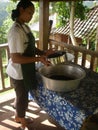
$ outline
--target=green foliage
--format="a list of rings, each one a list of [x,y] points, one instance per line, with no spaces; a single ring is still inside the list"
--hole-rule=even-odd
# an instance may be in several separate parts
[[[56,2],[55,7],[54,5],[55,11],[57,14],[57,18],[58,22],[57,27],[60,26],[65,26],[67,22],[70,17],[71,2]],[[77,1],[79,2],[75,2],[75,16],[73,17],[77,18],[81,18],[83,20],[85,18],[86,14],[89,10],[90,9],[86,8],[88,7],[83,5],[83,1],[81,0]]]
[[[11,0],[9,1],[16,2],[17,2],[17,0]]]
[[[3,26],[1,26],[0,29],[0,44],[5,43],[6,43],[7,39],[6,41],[6,34],[5,30]]]
[[[98,73],[98,65],[96,68],[96,72]]]
[[[33,2],[35,9],[34,15],[31,21],[30,20],[30,24],[37,22],[38,22],[39,18],[39,3],[37,2]]]
[[[86,18],[86,14],[89,10],[89,8],[88,7],[83,5],[83,1],[80,0],[79,2],[75,2],[75,17],[77,18],[81,18],[79,19],[84,20]]]
[[[89,49],[95,51],[95,41],[91,41],[89,44],[90,48],[89,46]]]
[[[4,3],[7,4],[5,10],[7,11],[7,15],[3,22],[2,21],[2,26],[0,26],[0,44],[8,42],[7,41],[7,35],[8,31],[11,26],[13,21],[11,20],[10,15],[13,8],[14,10],[15,4],[16,3],[10,2],[8,3]],[[5,6],[4,5],[4,7],[5,7]]]
[[[57,26],[64,26],[67,22],[70,16],[69,13],[70,15],[70,10],[69,3],[65,2],[56,2],[55,7],[54,5],[55,11],[57,14],[57,19],[58,23]]]

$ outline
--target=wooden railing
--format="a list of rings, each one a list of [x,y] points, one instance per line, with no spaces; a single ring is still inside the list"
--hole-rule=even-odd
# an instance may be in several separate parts
[[[98,52],[90,50],[88,50],[82,47],[76,46],[71,45],[73,44],[67,44],[63,42],[60,42],[50,39],[49,44],[49,48],[56,48],[58,50],[64,50],[68,52],[73,53],[75,57],[73,62],[77,64],[79,64],[84,67],[90,68],[91,70],[96,71],[98,64]],[[90,65],[85,64],[87,63]]]
[[[10,79],[6,73],[6,67],[8,62],[9,56],[8,44],[6,43],[4,44],[0,44],[0,92],[5,91],[11,88],[12,88],[10,83]]]
[[[86,48],[74,46],[70,44],[65,44],[67,43],[60,42],[53,40],[50,39],[49,41],[48,48],[54,48],[58,50],[64,50],[68,52],[73,54],[75,57],[73,61],[74,63],[79,64],[84,67],[87,67],[93,70],[94,71],[96,71],[96,69],[98,65],[98,52],[85,49]],[[1,44],[0,47],[0,92],[5,91],[12,88],[11,86],[10,79],[6,74],[6,67],[8,62],[9,56],[8,44]],[[39,46],[39,43],[37,39],[36,44],[36,46]],[[86,62],[88,61],[89,62],[89,66],[86,66]],[[5,59],[4,57],[5,55]]]

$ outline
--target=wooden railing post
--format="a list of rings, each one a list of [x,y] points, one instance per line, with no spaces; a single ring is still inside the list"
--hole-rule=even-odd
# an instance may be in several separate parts
[[[63,42],[60,42],[53,40],[50,39],[49,42],[48,49],[50,48],[54,48],[58,50],[64,50],[69,52],[73,54],[74,54],[75,57],[73,61],[74,63],[78,64],[79,56],[81,53],[81,61],[80,65],[84,67],[86,67],[86,62],[88,55],[90,58],[89,60],[90,66],[88,67],[94,71],[96,70],[95,65],[95,61],[97,60],[98,62],[98,52],[85,49],[85,48],[80,47],[71,45],[72,44],[67,44]],[[2,54],[2,50],[3,48],[6,52],[6,57],[8,61],[9,57],[9,53],[8,44],[1,44],[0,47],[0,84],[1,82],[0,86],[1,84],[0,88],[0,92],[7,90],[12,88],[11,83],[10,84],[10,85],[6,87],[5,82],[3,68],[4,70],[3,66],[4,68],[3,62],[3,58],[1,52]],[[37,42],[36,46],[38,47],[39,46],[39,42],[37,39],[36,43]],[[9,82],[10,82],[10,78],[9,77]],[[98,66],[97,64],[96,66]]]
[[[5,78],[6,74],[7,76],[6,72],[6,68],[8,63],[7,64],[9,57],[9,53],[8,44],[7,43],[3,44],[0,44],[0,92],[3,92],[7,90],[12,88],[10,81],[10,78],[8,77],[6,82]],[[5,57],[2,57],[2,53],[3,51],[1,50],[4,50],[5,54],[6,63],[2,63],[4,62],[3,59]],[[7,80],[9,83],[10,84],[7,84]],[[5,68],[5,73],[4,71]]]
[[[5,89],[4,79],[3,72],[3,67],[2,58],[2,54],[0,49],[0,72],[1,84],[2,89]]]
[[[63,43],[65,42],[60,42],[50,39],[49,45],[50,43],[51,45],[50,44],[51,47],[54,46],[52,47],[56,46],[57,48],[61,48],[61,51],[63,47],[63,50],[68,50],[69,51],[70,49],[70,53],[72,51],[75,57],[74,59],[74,63],[78,64],[78,61],[80,53],[81,53],[81,61],[80,65],[84,67],[86,67],[87,56],[90,55],[88,56],[92,58],[89,59],[89,64],[91,65],[88,67],[94,71],[97,69],[94,67],[97,67],[98,65],[95,66],[95,58],[98,60],[98,52],[96,51],[89,50],[85,48],[77,46],[72,46],[74,45]]]

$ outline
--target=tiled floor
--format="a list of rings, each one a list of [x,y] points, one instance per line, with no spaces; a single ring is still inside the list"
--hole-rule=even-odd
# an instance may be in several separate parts
[[[29,104],[29,105],[28,109],[26,113],[27,117],[29,117],[33,118],[34,122],[30,125],[29,124],[29,129],[27,130],[66,130],[60,126],[52,119],[51,120],[51,116],[50,118],[47,113],[38,106],[35,102],[31,101]],[[14,121],[14,111],[16,111],[12,108],[12,104],[14,99],[14,94],[13,92],[9,94],[6,94],[6,96],[2,95],[0,95],[0,99],[1,99],[2,99],[2,103],[1,100],[0,101],[0,130],[20,130],[20,124],[19,124],[15,122]],[[4,103],[3,101],[4,99]]]

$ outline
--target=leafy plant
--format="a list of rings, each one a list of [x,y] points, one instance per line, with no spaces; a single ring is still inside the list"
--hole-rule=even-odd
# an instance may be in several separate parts
[[[65,26],[70,17],[71,4],[71,0],[70,2],[56,2],[55,7],[54,5],[55,11],[58,15],[57,16],[58,23],[57,26]],[[73,17],[78,18],[80,18],[82,20],[86,18],[86,14],[89,10],[89,8],[86,8],[88,7],[83,5],[83,1],[81,0],[77,1],[79,2],[75,2],[75,16]]]

